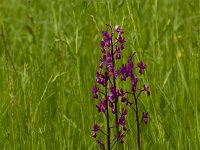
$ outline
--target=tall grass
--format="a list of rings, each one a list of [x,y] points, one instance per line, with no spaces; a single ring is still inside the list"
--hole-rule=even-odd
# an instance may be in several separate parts
[[[0,5],[0,107],[0,149],[65,149],[74,150],[81,149],[92,150],[97,148],[95,142],[91,137],[91,130],[94,120],[98,120],[94,101],[92,97],[91,88],[95,81],[95,72],[100,54],[99,44],[101,31],[105,23],[123,26],[127,40],[125,47],[127,52],[122,55],[123,60],[135,49],[138,53],[138,60],[143,58],[148,65],[144,80],[151,86],[151,98],[142,97],[145,108],[150,113],[150,120],[147,126],[142,127],[142,149],[174,149],[178,150],[187,149],[196,150],[200,149],[200,94],[199,90],[200,84],[199,76],[200,52],[200,0],[178,0],[154,0],[119,0],[98,0],[54,0],[50,1],[44,0],[37,1],[29,0],[1,0]],[[125,144],[122,149],[135,149],[137,145],[135,140],[136,132],[132,131],[127,135]]]

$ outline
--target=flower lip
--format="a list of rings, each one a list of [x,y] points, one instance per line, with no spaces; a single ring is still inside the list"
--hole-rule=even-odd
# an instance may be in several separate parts
[[[99,125],[95,123],[93,126],[93,130],[94,132],[98,132],[100,130],[100,126]]]

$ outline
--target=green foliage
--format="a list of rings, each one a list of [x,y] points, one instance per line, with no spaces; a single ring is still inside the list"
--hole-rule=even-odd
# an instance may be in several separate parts
[[[97,149],[95,142],[91,137],[91,129],[97,113],[91,91],[95,78],[95,72],[100,54],[99,44],[100,38],[100,32],[106,23],[120,25],[124,30],[127,40],[125,47],[127,52],[122,56],[122,60],[135,49],[138,53],[138,59],[144,59],[146,64],[148,64],[144,80],[148,83],[151,89],[151,98],[142,97],[143,102],[150,115],[149,125],[142,126],[142,149],[174,149],[178,150],[187,149],[196,150],[200,149],[200,103],[199,99],[200,95],[199,89],[200,85],[199,75],[200,53],[200,5],[199,0],[157,0],[153,1],[149,0],[98,0],[54,0],[50,1],[44,0],[1,0],[0,5],[0,147],[5,150],[26,149],[65,149],[74,150],[83,149],[90,150]],[[136,147],[135,131],[131,131],[126,138],[126,142],[122,148],[129,150]]]

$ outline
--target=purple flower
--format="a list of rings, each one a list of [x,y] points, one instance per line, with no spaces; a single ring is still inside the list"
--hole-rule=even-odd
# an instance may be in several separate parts
[[[105,147],[103,143],[101,141],[97,140],[98,145],[100,149],[105,149]]]
[[[110,96],[109,94],[110,98],[111,99],[113,99],[118,96],[117,95],[116,87],[110,87]]]
[[[125,134],[121,134],[121,132],[119,132],[119,137],[120,143],[122,143],[123,145],[124,141]]]
[[[132,74],[131,77],[132,86],[132,90],[135,94],[136,91],[136,88],[138,80],[135,75],[136,74]]]
[[[107,61],[108,63],[112,63],[112,56],[110,51],[107,51]]]
[[[150,95],[149,87],[145,84],[144,85],[144,91],[148,93],[147,94],[149,97]]]
[[[125,115],[123,116],[127,115],[127,112],[125,108],[122,108],[122,115]]]
[[[122,43],[126,42],[125,38],[123,38],[121,34],[120,34],[117,40],[121,43],[119,44],[124,44]]]
[[[108,79],[109,81],[110,76],[108,72],[107,71],[103,74],[100,74],[102,73],[97,71],[96,74],[96,83],[103,85],[105,87],[107,84]],[[99,67],[102,68],[103,66],[102,62]]]
[[[132,80],[132,90],[135,94],[136,91],[136,88],[138,80],[136,79],[134,80]]]
[[[133,69],[134,66],[132,61],[129,61],[128,63],[127,70],[129,73],[129,75],[132,73]]]
[[[92,137],[95,138],[96,138],[97,134],[97,133],[100,129],[100,125],[99,127],[96,123],[93,125],[93,129],[92,132],[93,130]]]
[[[109,37],[109,34],[107,30],[106,31],[102,31],[103,38],[104,37]]]
[[[98,110],[98,112],[101,112],[101,105],[96,105],[96,107]]]
[[[126,72],[126,68],[127,69],[125,64],[122,64],[122,66],[120,70],[120,74],[122,75]]]
[[[138,63],[138,67],[141,69],[139,69],[139,73],[142,74],[144,69],[146,68],[146,64],[145,64],[141,61],[139,65]]]
[[[148,112],[147,112],[143,114],[143,120],[146,125],[148,122]]]
[[[122,29],[119,27],[118,26],[115,30],[117,33],[122,34],[124,33]]]
[[[100,130],[100,126],[97,126],[99,125],[95,123],[93,126],[93,130],[94,132],[98,132]]]
[[[126,78],[123,74],[121,77],[121,81],[126,81]]]
[[[118,91],[118,96],[123,96],[121,97],[125,96],[125,93],[122,88]]]
[[[107,63],[107,67],[106,68],[108,72],[112,72],[113,73],[114,72],[114,68],[113,63]]]
[[[121,96],[122,97],[121,100],[122,103],[126,102],[127,106],[129,102],[127,98],[123,96],[125,96],[125,91],[124,93],[123,89],[120,89],[120,91],[118,91],[118,96]]]
[[[101,84],[101,79],[98,77],[97,76],[96,82],[100,84]]]
[[[100,63],[99,68],[103,69],[101,68],[103,68],[103,63]]]
[[[107,82],[109,80],[110,76],[107,70],[102,76],[102,78],[104,78]]]
[[[116,60],[119,60],[121,58],[120,53],[117,53],[116,56]]]
[[[111,45],[111,43],[112,35],[109,34],[107,30],[106,31],[102,31],[102,33],[104,40],[105,45],[103,45],[109,48]]]
[[[105,48],[102,48],[102,53],[106,53],[106,52]]]
[[[99,112],[104,112],[105,113],[107,109],[106,108],[106,101],[103,101],[101,100],[99,105],[96,105],[96,109],[97,108]]]
[[[100,60],[102,63],[106,62],[107,57],[108,56],[104,55],[103,56]]]
[[[105,44],[105,42],[103,41],[100,42],[100,47],[103,48],[104,48]]]
[[[99,91],[99,88],[97,86],[93,86],[92,91],[95,99],[99,99],[98,98],[97,92]]]
[[[116,52],[119,53],[120,53],[120,49],[117,45],[116,47]]]
[[[122,97],[121,102],[125,102],[127,106],[129,103],[129,102],[127,98],[126,97]]]
[[[114,70],[113,77],[115,80],[116,78],[119,73],[119,71],[118,70]],[[113,72],[113,71],[112,70],[112,72]]]
[[[125,118],[127,114],[127,112],[125,108],[122,108],[122,111],[121,116],[118,121],[117,124],[117,125],[121,125],[122,126],[124,131],[128,130],[126,128],[126,123]]]
[[[125,64],[122,64],[122,67],[121,67],[119,72],[121,76],[121,81],[126,81],[126,76],[125,75],[127,68]]]
[[[112,113],[115,114],[116,112],[115,108],[112,108]]]
[[[110,41],[107,41],[106,44],[107,47],[110,47],[111,45]]]
[[[125,49],[124,48],[124,44],[121,44],[121,50]]]

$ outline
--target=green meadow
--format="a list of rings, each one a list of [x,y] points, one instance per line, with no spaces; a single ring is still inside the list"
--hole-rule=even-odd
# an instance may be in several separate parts
[[[194,0],[0,0],[0,7],[0,149],[5,150],[92,150],[99,149],[96,142],[91,136],[94,121],[105,125],[105,120],[95,107],[97,101],[93,99],[92,87],[95,83],[96,70],[98,69],[101,50],[99,43],[102,38],[100,32],[106,28],[105,23],[118,25],[124,29],[124,37],[126,37],[125,49],[122,55],[122,60],[126,61],[128,55],[137,50],[137,56],[135,62],[142,60],[148,65],[142,80],[149,85],[151,93],[150,98],[143,94],[140,108],[149,112],[149,124],[141,126],[142,148],[146,150],[200,150],[200,46],[200,0]],[[117,148],[126,150],[137,149],[136,131],[134,127],[126,136],[125,143]],[[129,119],[127,127],[135,121],[135,116],[133,112]]]

